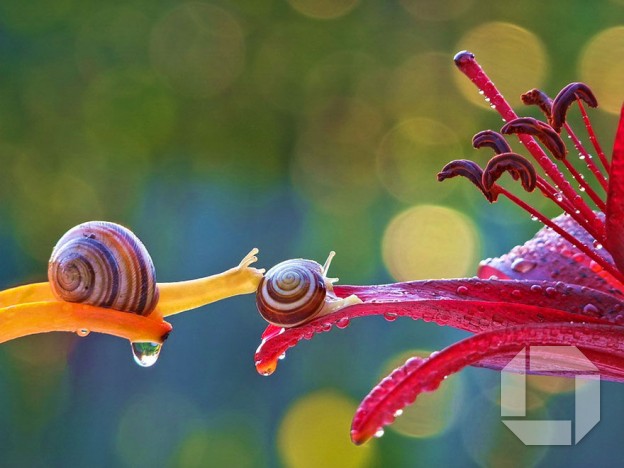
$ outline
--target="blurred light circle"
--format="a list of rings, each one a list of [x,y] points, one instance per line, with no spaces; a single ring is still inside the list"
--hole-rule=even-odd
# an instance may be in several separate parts
[[[396,418],[393,424],[389,428],[405,436],[421,438],[426,438],[439,435],[451,428],[461,414],[463,391],[461,374],[452,374],[433,392],[426,392],[419,395],[415,402],[404,408],[402,414]],[[426,358],[432,353],[420,350],[405,352],[390,359],[384,367],[382,378],[389,375],[391,371],[404,364],[406,360],[415,356]]]
[[[421,279],[465,276],[475,271],[477,255],[480,249],[477,230],[472,221],[458,211],[446,207],[431,205],[420,205],[409,209],[397,215],[387,227],[382,240],[382,255],[387,269],[396,280],[405,281]]]
[[[113,69],[92,82],[86,91],[83,101],[87,133],[98,147],[112,149],[131,147],[133,152],[141,153],[157,147],[169,138],[175,118],[175,102],[171,94],[159,80],[151,72],[131,71]]]
[[[457,43],[456,50],[468,50],[474,53],[480,64],[502,93],[512,103],[519,103],[521,94],[532,88],[539,88],[543,83],[547,74],[547,56],[545,48],[541,40],[533,33],[517,25],[503,22],[492,22],[480,25],[467,32]],[[489,107],[472,82],[459,72],[455,76],[456,82],[465,97],[471,102],[482,107]]]
[[[324,211],[336,214],[358,212],[368,207],[378,194],[378,182],[374,168],[375,155],[373,150],[382,126],[382,118],[376,109],[361,101],[338,97],[325,101],[310,113],[308,118],[310,122],[304,130],[298,143],[292,170],[293,181],[296,187],[308,198]]]
[[[295,10],[304,15],[312,18],[321,19],[334,19],[343,16],[351,11],[357,4],[359,0],[287,0]]]
[[[245,59],[245,48],[242,27],[234,16],[223,9],[206,3],[192,2],[180,5],[161,19],[153,28],[150,43],[150,53],[152,64],[157,71],[162,74],[173,88],[182,94],[195,97],[208,97],[216,95],[227,89],[243,70]]]
[[[581,54],[579,67],[582,80],[588,84],[598,99],[599,108],[613,114],[619,114],[624,97],[624,86],[622,86],[622,78],[624,74],[624,63],[621,59],[624,55],[624,26],[616,26],[602,31],[589,40]]]
[[[407,11],[417,19],[431,21],[442,21],[456,18],[462,14],[473,5],[474,0],[438,0],[434,1],[428,0],[401,0],[400,3]]]
[[[145,13],[128,5],[122,6],[108,6],[81,23],[76,38],[76,62],[78,67],[85,76],[91,77],[109,69],[125,65],[147,64],[148,59],[145,45],[149,37],[150,21]]]
[[[163,461],[171,457],[175,449],[186,436],[203,423],[201,411],[181,395],[155,388],[145,390],[121,412],[116,438],[117,455],[124,466],[163,466]]]
[[[190,468],[196,467],[200,468],[208,466],[221,467],[231,467],[242,468],[258,466],[259,462],[253,446],[251,448],[249,442],[243,435],[224,431],[220,429],[213,429],[201,428],[191,433],[181,443],[176,454],[173,458],[171,466]]]
[[[346,397],[334,391],[328,390],[322,390],[307,395],[301,398],[291,406],[280,424],[277,443],[279,452],[286,466],[293,468],[339,468],[360,467],[369,465],[374,455],[374,446],[370,445],[358,447],[352,444],[349,438],[349,428],[356,406],[354,402]]]
[[[402,122],[388,132],[383,138],[379,146],[377,154],[377,171],[380,179],[387,191],[400,200],[409,203],[426,200],[430,201],[435,200],[448,196],[457,185],[449,185],[443,188],[437,180],[436,176],[444,164],[450,160],[462,157],[462,148],[454,131],[440,122],[427,118],[418,117]]]

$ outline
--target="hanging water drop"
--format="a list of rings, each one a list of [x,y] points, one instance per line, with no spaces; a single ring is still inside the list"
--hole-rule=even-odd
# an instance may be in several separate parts
[[[134,358],[135,362],[139,365],[143,367],[149,367],[155,364],[158,359],[160,352],[162,348],[162,344],[150,342],[133,342],[131,345]]]
[[[347,317],[342,317],[336,322],[336,326],[340,329],[343,329],[347,327],[350,323],[350,319]]]
[[[384,312],[384,317],[386,320],[391,322],[397,319],[398,315],[396,312],[386,312],[385,314]]]
[[[384,434],[384,430],[381,428],[377,430],[374,435],[375,438],[381,438]]]
[[[76,331],[76,334],[81,337],[85,337],[89,335],[90,334],[90,330],[86,329],[80,329]]]

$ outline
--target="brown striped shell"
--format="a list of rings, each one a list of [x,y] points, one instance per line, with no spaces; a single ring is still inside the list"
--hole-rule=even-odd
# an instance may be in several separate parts
[[[315,261],[300,259],[286,260],[271,268],[260,282],[256,295],[256,304],[260,314],[269,322],[280,327],[293,327],[313,319],[321,310],[325,303],[327,288],[322,266]]]
[[[153,262],[142,242],[128,229],[115,223],[99,221],[93,221],[78,225],[67,232],[57,243],[53,250],[48,267],[48,277],[52,290],[56,297],[64,301],[81,303],[144,315],[149,315],[155,308],[159,298]]]

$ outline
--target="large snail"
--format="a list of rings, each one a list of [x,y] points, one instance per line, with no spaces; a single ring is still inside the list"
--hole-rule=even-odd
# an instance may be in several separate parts
[[[361,303],[360,299],[353,295],[343,299],[333,295],[333,284],[338,278],[328,278],[327,273],[335,252],[331,251],[323,267],[313,260],[299,259],[288,260],[280,263],[271,268],[260,282],[256,295],[256,305],[262,317],[270,323],[279,327],[288,328],[299,326],[314,319],[350,305]]]
[[[133,342],[133,350],[153,350],[162,343],[172,329],[171,325],[164,321],[165,317],[236,295],[255,292],[265,270],[249,266],[257,260],[258,249],[253,249],[237,266],[219,274],[193,280],[171,283],[156,283],[154,266],[146,249],[138,238],[126,228],[111,222],[93,221],[72,228],[60,239],[53,250],[48,269],[49,282],[35,283],[0,291],[0,343],[29,334],[56,331],[69,331],[84,336],[92,331],[106,333],[125,338]]]
[[[64,301],[75,302],[144,315],[149,315],[156,307],[159,297],[154,265],[148,251],[140,240],[129,229],[111,222],[95,221],[78,225],[63,235],[54,248],[48,266],[48,278],[52,291],[57,298]]]

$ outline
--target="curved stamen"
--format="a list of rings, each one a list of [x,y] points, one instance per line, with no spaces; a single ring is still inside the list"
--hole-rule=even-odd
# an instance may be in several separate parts
[[[521,117],[513,120],[504,125],[501,129],[501,133],[506,134],[526,134],[534,136],[547,148],[556,159],[563,160],[567,152],[565,144],[558,134],[549,125],[530,117]]]
[[[544,114],[546,118],[550,120],[552,111],[552,100],[547,94],[540,90],[536,88],[534,88],[521,95],[521,99],[524,105],[537,105]]]
[[[537,181],[537,174],[532,164],[524,157],[516,153],[508,152],[493,157],[488,163],[483,172],[482,179],[482,183],[485,190],[490,191],[495,183],[504,172],[509,172],[515,179],[519,178],[524,189],[529,192],[534,191]]]
[[[565,122],[566,114],[569,107],[572,103],[578,99],[581,99],[591,107],[597,107],[597,100],[590,88],[586,84],[578,82],[571,83],[564,87],[553,100],[550,124],[557,133],[561,133],[561,128]]]
[[[479,149],[485,147],[493,149],[496,154],[507,153],[512,151],[511,147],[500,133],[490,130],[485,130],[473,135],[472,144],[474,148]]]
[[[563,125],[579,154],[579,158],[583,160],[588,168],[596,178],[597,181],[606,189],[606,180],[594,162],[589,154],[568,124]],[[521,96],[522,100],[525,105],[537,105],[541,110],[549,121],[551,120],[552,100],[547,94],[540,90],[535,88],[528,91]],[[564,158],[564,163],[567,168],[575,179],[600,210],[604,212],[605,204],[598,195],[579,172]],[[582,112],[584,110],[581,105]]]
[[[539,145],[531,135],[519,134],[518,138],[559,189],[564,197],[566,203],[574,203],[574,210],[565,210],[590,233],[595,239],[604,244],[604,224],[584,200],[576,192],[570,183],[564,176],[556,165]],[[454,58],[455,63],[459,70],[469,78],[492,104],[505,121],[509,121],[519,118],[489,77],[476,60],[474,54],[468,51],[460,51]]]
[[[483,173],[483,169],[476,163],[472,161],[463,159],[461,160],[454,160],[445,165],[437,177],[440,182],[453,177],[460,176],[464,177],[471,181],[482,192],[489,202],[493,202],[496,201],[497,193],[485,189],[482,183]]]

